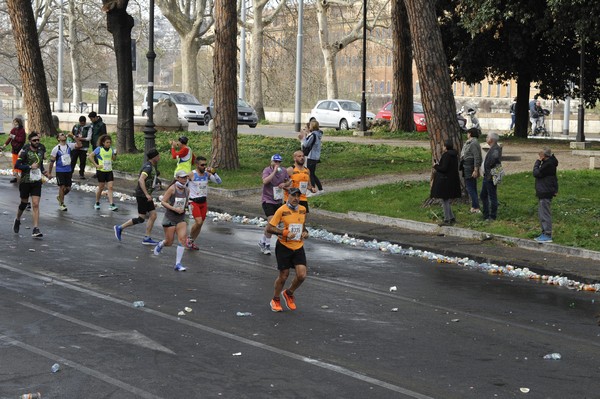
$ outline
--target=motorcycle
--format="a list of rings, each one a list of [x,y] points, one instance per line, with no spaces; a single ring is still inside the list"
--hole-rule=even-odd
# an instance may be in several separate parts
[[[480,129],[480,124],[478,118],[474,115],[476,114],[476,110],[472,108],[468,108],[466,112],[470,119],[470,124],[469,128],[475,128]],[[465,112],[464,105],[457,113],[457,118],[459,126],[461,130],[466,131],[468,130],[467,125],[467,119],[463,115]]]
[[[540,111],[538,111],[538,117],[536,120],[535,126],[532,125],[530,136],[534,136],[549,137],[549,133],[545,127],[545,117],[549,115],[550,111],[547,109],[543,109]]]

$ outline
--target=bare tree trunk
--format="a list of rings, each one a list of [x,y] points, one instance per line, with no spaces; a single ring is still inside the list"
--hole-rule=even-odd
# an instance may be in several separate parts
[[[517,80],[517,102],[516,109],[515,132],[514,134],[516,137],[527,138],[528,132],[529,114],[529,110],[528,106],[529,102],[530,87],[531,79],[527,74],[519,73]]]
[[[53,136],[57,133],[52,121],[52,115],[47,88],[46,80],[36,27],[36,22],[33,12],[31,1],[27,0],[6,0],[14,37],[26,108],[28,113],[28,130],[48,134]]]
[[[258,121],[266,119],[263,101],[262,80],[263,46],[264,23],[263,22],[263,8],[264,6],[262,2],[253,1],[253,14],[254,14],[252,30],[252,40],[251,38],[252,47],[250,73],[251,73],[250,86],[250,101],[257,113]]]
[[[181,37],[181,48],[182,70],[182,91],[192,94],[197,98],[200,98],[200,90],[198,80],[197,61],[197,57],[200,47],[196,32],[192,31]]]
[[[339,93],[337,81],[337,74],[335,66],[335,59],[336,53],[334,53],[330,47],[329,40],[329,35],[327,15],[329,5],[322,1],[317,1],[317,18],[319,29],[319,36],[320,44],[326,70],[325,79],[326,77],[327,99],[333,99],[338,98],[338,93]]]
[[[76,24],[77,19],[76,14],[75,0],[68,0],[68,7],[69,27],[68,25],[69,36],[70,58],[72,70],[72,85],[73,89],[72,102],[76,107],[82,100],[81,69],[80,67],[79,58],[80,49]]]
[[[109,0],[103,0],[104,7],[107,12],[107,30],[111,33],[113,37],[116,59],[118,83],[118,92],[119,94],[117,102],[118,109],[117,122],[117,140],[119,153],[132,153],[137,152],[134,139],[134,115],[133,92],[132,60],[131,45],[131,32],[134,25],[134,19],[126,11],[128,0],[123,0],[116,2]]]
[[[236,44],[237,32],[237,16],[235,0],[215,0],[215,45],[213,63],[215,92],[214,97],[214,128],[212,136],[212,143],[211,166],[229,170],[240,168],[237,144],[237,48]]]
[[[415,130],[415,126],[413,116],[413,98],[412,75],[412,46],[407,12],[404,4],[404,0],[392,0],[391,17],[392,17],[393,59],[392,117],[390,127],[391,131],[401,130],[406,132]]]
[[[443,144],[446,139],[450,139],[453,143],[456,150],[460,153],[462,145],[462,140],[456,116],[456,109],[451,86],[451,81],[443,47],[440,28],[437,23],[434,0],[405,0],[413,43],[418,74],[421,83],[423,104],[425,110],[433,160],[439,160],[443,150]]]

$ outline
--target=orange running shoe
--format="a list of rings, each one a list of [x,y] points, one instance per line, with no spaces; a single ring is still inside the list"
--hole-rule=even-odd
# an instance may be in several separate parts
[[[271,310],[274,312],[282,312],[283,310],[282,308],[280,299],[272,299],[270,302]]]
[[[285,291],[282,291],[282,297],[283,301],[288,309],[291,310],[296,310],[296,305],[294,300],[294,296],[289,294],[287,290],[283,290]]]

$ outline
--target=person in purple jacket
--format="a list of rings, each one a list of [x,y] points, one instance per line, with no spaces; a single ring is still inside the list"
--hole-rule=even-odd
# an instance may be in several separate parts
[[[263,188],[262,195],[262,207],[269,222],[278,208],[283,204],[284,194],[284,190],[291,186],[291,180],[286,169],[281,167],[282,159],[281,154],[276,154],[271,157],[270,165],[263,170],[262,175]],[[263,254],[267,255],[271,255],[271,248],[270,244],[272,235],[266,228],[258,244]]]

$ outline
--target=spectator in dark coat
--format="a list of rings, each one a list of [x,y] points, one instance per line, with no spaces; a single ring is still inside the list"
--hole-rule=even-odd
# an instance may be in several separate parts
[[[457,150],[454,150],[452,141],[446,140],[444,144],[445,149],[439,162],[434,165],[435,172],[431,189],[431,198],[438,198],[442,199],[444,214],[444,220],[439,226],[449,226],[455,224],[455,218],[451,208],[450,200],[454,198],[461,198],[461,190],[458,166],[459,166]]]
[[[482,163],[482,153],[478,138],[480,134],[480,130],[476,128],[470,128],[467,132],[467,140],[464,145],[461,152],[461,163],[466,189],[471,200],[471,213],[480,213],[477,188],[477,180],[480,176],[480,170]]]
[[[550,148],[545,147],[540,151],[538,160],[534,162],[533,175],[536,179],[535,183],[536,195],[539,199],[538,214],[542,230],[542,234],[534,239],[539,242],[552,242],[552,225],[551,204],[552,198],[558,194],[558,186],[557,171],[558,161],[552,153]]]
[[[498,207],[497,188],[492,175],[492,169],[498,166],[501,166],[502,149],[498,144],[499,135],[495,133],[489,133],[485,142],[489,145],[489,149],[485,157],[483,164],[484,174],[483,172],[482,186],[480,194],[480,198],[482,202],[482,207],[483,219],[489,222],[490,221],[496,220]]]

